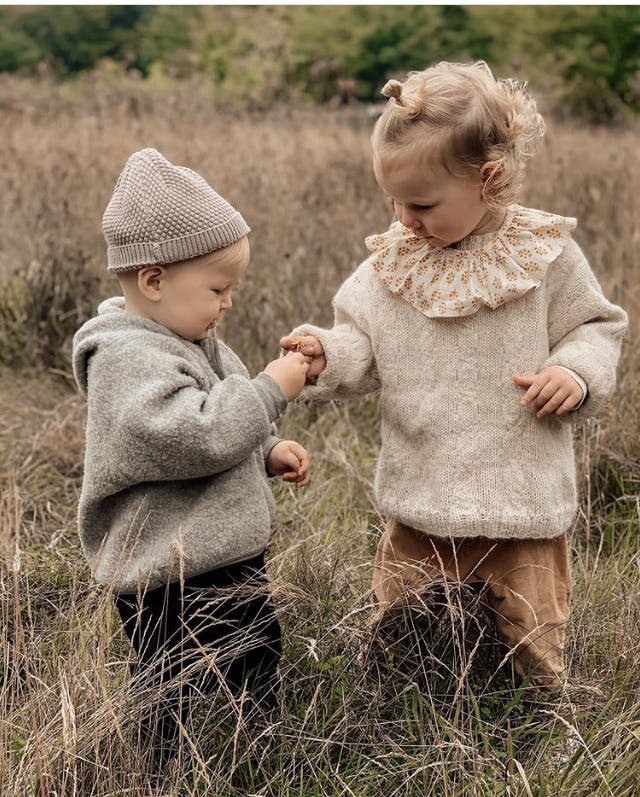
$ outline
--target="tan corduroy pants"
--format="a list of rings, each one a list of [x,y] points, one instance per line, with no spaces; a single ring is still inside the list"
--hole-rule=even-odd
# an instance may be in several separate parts
[[[430,581],[443,578],[468,584],[486,585],[488,602],[494,612],[499,635],[513,652],[513,668],[522,678],[530,674],[532,683],[553,687],[562,686],[565,674],[564,659],[565,629],[569,614],[572,585],[566,535],[550,539],[526,540],[491,540],[484,538],[455,539],[430,536],[392,519],[388,521],[378,546],[374,567],[373,592],[381,610],[411,601],[411,595],[418,595]]]

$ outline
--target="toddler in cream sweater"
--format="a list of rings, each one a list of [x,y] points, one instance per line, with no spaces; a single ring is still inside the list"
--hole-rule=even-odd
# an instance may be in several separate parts
[[[577,220],[515,204],[527,160],[544,133],[544,123],[523,83],[495,79],[485,62],[470,64],[439,64],[385,85],[383,93],[389,100],[372,133],[373,163],[377,183],[393,202],[396,218],[387,231],[366,239],[371,254],[343,284],[334,298],[335,324],[331,330],[305,324],[280,341],[284,350],[300,349],[311,362],[302,398],[323,400],[358,396],[379,389],[381,448],[375,479],[375,496],[386,523],[374,565],[373,592],[382,610],[417,595],[431,580],[443,578],[485,586],[500,636],[510,646],[515,672],[541,685],[560,686],[565,678],[564,647],[572,584],[566,534],[578,508],[571,425],[597,414],[613,391],[621,341],[628,325],[624,311],[607,300],[572,234]]]

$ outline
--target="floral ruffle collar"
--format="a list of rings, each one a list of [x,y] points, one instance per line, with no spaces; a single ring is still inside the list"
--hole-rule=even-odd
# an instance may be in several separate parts
[[[372,253],[371,259],[373,268],[390,292],[403,298],[428,317],[455,317],[471,315],[484,306],[494,309],[540,285],[548,267],[563,249],[576,225],[576,220],[517,205],[507,207],[505,221],[496,232],[466,238],[453,247],[436,248],[396,220],[386,233],[366,237],[365,244]]]

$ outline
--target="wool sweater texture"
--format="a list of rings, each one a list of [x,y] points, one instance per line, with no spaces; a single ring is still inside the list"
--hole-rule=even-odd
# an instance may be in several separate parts
[[[552,538],[569,530],[578,507],[572,426],[598,413],[613,391],[621,342],[627,327],[626,313],[606,299],[579,246],[568,234],[558,255],[550,262],[538,286],[495,308],[484,306],[471,314],[455,317],[429,317],[382,283],[374,253],[344,282],[334,298],[335,322],[331,330],[304,323],[293,331],[293,335],[314,334],[324,346],[327,364],[316,385],[306,386],[300,397],[302,401],[344,399],[379,390],[381,446],[374,484],[379,512],[425,533],[462,538]],[[530,375],[555,364],[576,373],[587,387],[587,396],[578,409],[566,416],[537,418],[531,409],[519,404],[524,391],[511,381],[514,375]],[[491,234],[466,238],[457,245],[470,256],[491,244]]]
[[[276,382],[263,372],[253,380],[236,354],[213,334],[200,343],[190,343],[161,325],[125,312],[122,297],[103,302],[97,316],[85,323],[73,339],[73,367],[78,386],[87,399],[87,421],[84,475],[78,513],[80,541],[96,581],[122,594],[189,577],[257,555],[265,549],[276,505],[266,480],[265,461],[271,449],[278,441],[273,423],[288,405],[286,396]]]

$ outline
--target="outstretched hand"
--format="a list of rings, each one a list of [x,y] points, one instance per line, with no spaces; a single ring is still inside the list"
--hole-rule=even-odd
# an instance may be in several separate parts
[[[321,343],[315,336],[310,335],[293,336],[289,335],[281,338],[280,343],[281,348],[286,352],[300,352],[305,357],[305,361],[309,364],[309,369],[307,373],[307,380],[317,377],[326,368],[326,360],[323,347]]]
[[[553,414],[559,416],[565,415],[579,404],[583,396],[582,388],[571,376],[566,370],[557,366],[551,366],[532,376],[514,376],[513,380],[515,384],[526,390],[520,401],[523,406],[529,406],[538,418]]]
[[[264,372],[278,383],[287,397],[291,401],[297,397],[305,385],[309,368],[308,358],[304,357],[301,353],[293,352],[288,352],[285,356],[271,362],[265,367]]]
[[[283,440],[276,444],[269,453],[267,461],[267,472],[274,476],[282,476],[284,481],[295,483],[298,488],[307,485],[310,479],[310,455],[304,447],[295,441]]]

